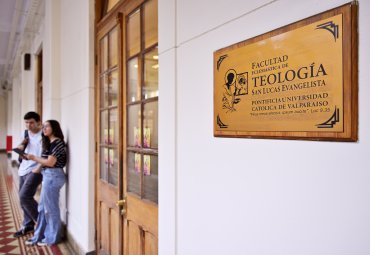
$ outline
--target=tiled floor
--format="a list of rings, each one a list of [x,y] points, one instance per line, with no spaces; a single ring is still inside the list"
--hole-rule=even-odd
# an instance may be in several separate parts
[[[17,184],[13,178],[13,171],[5,154],[0,152],[0,255],[43,255],[61,255],[59,254],[67,255],[72,254],[64,243],[58,245],[43,247],[31,246],[27,246],[23,243],[33,235],[30,234],[21,238],[14,238],[13,233],[20,228],[20,224],[22,219],[21,210],[19,206],[19,201]]]

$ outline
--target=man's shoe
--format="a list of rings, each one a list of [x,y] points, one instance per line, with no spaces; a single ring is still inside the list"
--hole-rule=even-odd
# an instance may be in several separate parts
[[[27,234],[32,232],[34,231],[34,227],[27,226],[22,228],[21,229],[14,233],[13,237],[17,238],[20,237],[27,235]]]
[[[39,242],[37,242],[37,246],[41,247],[45,246],[49,245],[48,244],[41,241]]]
[[[33,239],[29,239],[25,241],[25,245],[32,246],[30,245],[34,245],[33,241],[31,240]]]

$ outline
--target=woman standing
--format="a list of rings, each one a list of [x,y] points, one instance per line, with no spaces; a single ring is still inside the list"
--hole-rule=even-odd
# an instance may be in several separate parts
[[[29,154],[25,157],[30,160],[33,160],[39,163],[39,167],[33,171],[37,172],[41,172],[43,176],[42,188],[40,198],[40,203],[38,209],[39,213],[37,221],[37,226],[33,237],[26,241],[26,245],[32,245],[36,244],[39,246],[52,245],[58,243],[60,240],[61,224],[59,202],[59,198],[60,190],[65,183],[66,179],[63,168],[66,164],[67,158],[66,147],[63,134],[59,124],[56,120],[47,120],[43,126],[43,152],[41,157]]]

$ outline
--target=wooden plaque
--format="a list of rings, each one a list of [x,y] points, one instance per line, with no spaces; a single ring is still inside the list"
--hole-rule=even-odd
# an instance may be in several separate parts
[[[286,26],[216,51],[214,55],[214,136],[295,139],[346,141],[357,141],[358,117],[358,51],[357,18],[358,6],[356,1]]]

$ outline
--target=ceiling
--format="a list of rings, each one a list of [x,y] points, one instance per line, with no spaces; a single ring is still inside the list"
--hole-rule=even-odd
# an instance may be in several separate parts
[[[42,0],[0,0],[0,93],[4,90],[11,88],[13,70],[15,69],[17,64],[19,65],[20,57],[25,49],[25,48],[29,46],[37,32],[35,32],[35,27],[39,26],[40,22],[44,15]]]

